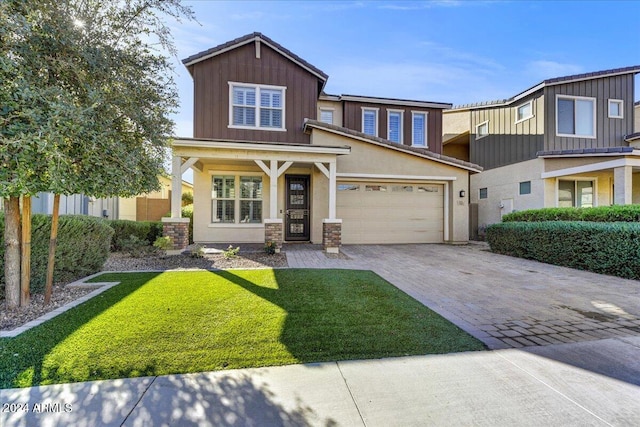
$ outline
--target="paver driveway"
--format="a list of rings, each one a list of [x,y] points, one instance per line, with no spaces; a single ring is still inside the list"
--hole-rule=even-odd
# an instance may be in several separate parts
[[[485,244],[472,243],[464,246],[440,245],[372,245],[344,246],[342,257],[326,255],[313,246],[293,245],[285,247],[290,267],[371,269],[401,289],[487,344],[491,348],[519,347],[585,341],[606,338],[640,336],[640,281],[628,280],[602,275],[491,253]]]

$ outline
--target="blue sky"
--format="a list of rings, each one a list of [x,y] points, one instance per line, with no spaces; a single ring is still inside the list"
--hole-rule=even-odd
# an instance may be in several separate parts
[[[548,78],[640,64],[640,0],[618,1],[299,1],[185,1],[194,8],[199,23],[171,24],[179,56],[175,59],[176,77],[181,103],[180,112],[174,117],[177,136],[192,137],[192,80],[180,60],[196,53],[254,31],[261,32],[330,75],[325,91],[331,94],[351,94],[445,102],[456,105],[510,97]],[[640,79],[636,78],[636,100],[640,100]]]

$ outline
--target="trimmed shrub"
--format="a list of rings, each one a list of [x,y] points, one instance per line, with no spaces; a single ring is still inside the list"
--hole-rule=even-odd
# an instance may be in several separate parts
[[[134,236],[138,241],[145,242],[149,246],[160,236],[162,236],[162,222],[142,221],[120,220],[108,220],[107,223],[114,231],[111,247],[111,251],[122,251],[127,242]]]
[[[523,221],[528,222],[551,221],[582,221],[605,222],[640,222],[640,205],[615,205],[611,206],[607,206],[588,208],[549,208],[519,211],[503,215],[502,222],[508,222]]]
[[[487,240],[493,252],[530,259],[552,264],[632,279],[640,279],[640,223],[618,222],[603,223],[599,222],[564,221],[547,221],[545,222],[510,222],[494,224],[487,228]]]
[[[61,215],[59,219],[59,225],[55,258],[54,282],[71,281],[100,271],[109,255],[109,248],[113,231],[104,220],[94,217],[79,215]],[[41,293],[45,285],[51,227],[51,216],[37,214],[32,216],[31,267],[31,291],[35,293]],[[2,231],[0,235],[0,271],[4,271],[4,236]],[[4,296],[4,273],[0,278],[1,295]],[[4,217],[0,212],[0,230],[4,230]]]
[[[192,244],[193,242],[193,204],[192,204],[182,207],[181,212],[181,216],[184,218],[188,218],[190,219],[189,226],[189,243]]]

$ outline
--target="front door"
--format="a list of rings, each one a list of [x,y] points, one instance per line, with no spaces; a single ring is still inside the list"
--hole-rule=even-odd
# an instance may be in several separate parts
[[[310,240],[310,215],[309,192],[309,184],[310,180],[308,175],[286,175],[285,179],[286,185],[286,199],[285,240],[292,241],[306,241]]]

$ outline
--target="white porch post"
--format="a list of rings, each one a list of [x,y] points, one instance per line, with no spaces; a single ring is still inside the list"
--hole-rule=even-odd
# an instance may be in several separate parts
[[[270,165],[270,219],[274,219],[278,218],[278,205],[277,207],[278,199],[278,160],[271,160]]]
[[[336,219],[336,187],[337,189],[336,180],[336,162],[330,162],[329,165],[329,215],[328,219],[332,220]]]
[[[172,159],[172,182],[171,189],[172,187],[171,202],[171,218],[181,218],[182,185],[181,158],[182,157],[174,155]]]
[[[614,168],[614,204],[619,205],[627,205],[632,204],[632,166],[623,166]]]

